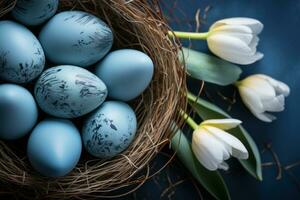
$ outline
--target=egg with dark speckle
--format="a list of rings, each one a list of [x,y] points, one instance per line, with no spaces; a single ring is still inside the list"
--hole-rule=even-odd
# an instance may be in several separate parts
[[[66,11],[57,14],[47,22],[40,32],[39,39],[44,49],[47,59],[56,64],[67,64],[85,67],[94,64],[107,54],[111,48],[113,43],[113,35],[111,30],[106,23],[94,15],[80,11]]]
[[[96,110],[88,116],[84,123],[82,133],[83,142],[86,149],[90,154],[96,157],[101,158],[109,158],[113,157],[117,155],[123,151],[130,145],[134,138],[137,128],[137,124],[136,117],[135,113],[131,107],[125,103],[118,101],[106,101]]]
[[[127,101],[131,100],[135,98],[139,95],[147,88],[151,81],[154,71],[154,66],[152,61],[150,57],[146,54],[140,51],[132,49],[121,49],[109,53],[100,63],[96,65],[96,69],[95,74],[102,80],[103,80],[107,87],[109,92],[109,97],[118,100]]]
[[[28,140],[27,149],[27,155],[30,162],[34,169],[40,173],[45,176],[52,177],[58,177],[63,176],[67,174],[75,167],[79,160],[81,155],[82,147],[82,142],[81,137],[79,132],[75,126],[71,121],[63,119],[56,119],[52,118],[41,121],[33,130]]]
[[[32,32],[31,32],[24,26],[15,22],[6,20],[4,21],[0,21],[0,79],[5,81],[17,83],[25,83],[30,81],[37,77],[42,71],[44,67],[45,63],[45,58],[43,50],[39,42]]]
[[[45,112],[53,116],[65,118],[73,118],[81,116],[86,114],[97,108],[105,99],[107,95],[107,89],[104,83],[96,76],[87,70],[83,68],[75,66],[67,65],[62,65],[60,66],[52,67],[43,72],[37,81],[35,87],[34,91],[36,100],[41,109]]]
[[[59,2],[59,0],[18,0],[16,5],[12,11],[12,16],[18,21],[26,25],[38,25],[43,23],[47,20],[54,15],[57,10]]]
[[[18,85],[14,84],[0,84],[0,138],[9,140],[18,139],[24,136],[31,131],[37,120],[38,116],[38,109],[34,99],[31,93],[26,89]]]

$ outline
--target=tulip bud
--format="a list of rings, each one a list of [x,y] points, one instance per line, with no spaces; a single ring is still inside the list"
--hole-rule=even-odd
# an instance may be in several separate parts
[[[268,76],[260,74],[256,74],[248,77],[240,81],[235,84],[238,88],[241,97],[244,103],[255,116],[259,119],[266,122],[271,122],[277,118],[268,112],[280,112],[284,110],[285,101],[285,97],[289,96],[290,88],[285,83],[278,81]]]
[[[210,28],[207,39],[209,49],[216,55],[223,59],[233,63],[244,65],[250,64],[255,62],[263,58],[263,54],[255,50],[259,41],[258,34],[263,30],[263,24],[259,21],[254,19],[248,18],[228,18],[215,22]]]
[[[247,150],[240,140],[228,133],[224,131],[235,127],[239,125],[241,121],[234,119],[217,119],[215,120],[207,120],[201,123],[197,129],[193,132],[192,143],[192,148],[194,153],[196,157],[203,166],[209,170],[213,170],[222,169],[227,170],[229,165],[224,161],[228,159],[232,156],[240,159],[247,159],[249,155]]]

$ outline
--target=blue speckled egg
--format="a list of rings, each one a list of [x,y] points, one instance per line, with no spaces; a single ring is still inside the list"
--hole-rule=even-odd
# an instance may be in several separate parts
[[[16,5],[12,11],[12,16],[18,21],[26,25],[39,25],[43,23],[53,16],[57,10],[59,2],[59,0],[18,0]]]
[[[39,36],[40,41],[44,49],[47,59],[57,64],[69,64],[84,67],[94,64],[107,54],[111,48],[113,41],[113,35],[111,29],[100,19],[88,13],[80,11],[65,11],[54,16],[43,28]]]
[[[36,83],[34,92],[36,100],[41,109],[45,112],[49,114],[57,117],[68,118],[73,118],[81,116],[90,112],[99,106],[105,99],[107,95],[107,89],[104,83],[96,76],[87,70],[83,68],[69,65],[62,65],[60,66],[52,67],[43,72],[39,78]]]
[[[68,120],[60,119],[47,119],[40,122],[33,130],[29,138],[27,146],[27,155],[32,167],[45,176],[52,177],[56,177],[63,176],[67,174],[75,167],[79,160],[81,155],[82,147],[81,137],[79,132],[72,122]]]
[[[12,84],[0,84],[0,138],[10,140],[17,139],[22,137],[31,131],[37,120],[38,114],[38,109],[34,99],[30,92],[26,89],[18,85]]]
[[[142,52],[136,50],[130,49],[124,49],[111,52],[96,66],[96,75],[102,80],[103,80],[107,87],[109,92],[109,97],[119,100],[127,101],[131,100],[135,98],[143,92],[147,87],[151,81],[153,74],[154,69],[152,60],[149,56]]]
[[[130,106],[125,103],[117,101],[106,101],[85,120],[83,127],[82,136],[84,145],[87,151],[92,155],[99,158],[110,158],[120,153],[126,149],[130,144],[134,138],[136,132],[137,126],[136,116],[134,112]]]
[[[11,82],[20,83],[25,83],[30,81],[37,77],[42,71],[44,67],[45,63],[45,58],[43,50],[39,42],[35,36],[24,26],[19,24],[12,21],[0,21],[0,79]]]

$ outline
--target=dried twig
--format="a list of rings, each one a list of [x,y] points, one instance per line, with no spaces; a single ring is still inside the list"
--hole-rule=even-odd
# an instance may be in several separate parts
[[[278,156],[275,151],[274,151],[272,147],[272,143],[268,142],[270,143],[266,143],[265,146],[266,149],[269,150],[274,160],[275,164],[277,168],[277,173],[278,171],[276,178],[276,180],[280,180],[282,177],[282,166]]]

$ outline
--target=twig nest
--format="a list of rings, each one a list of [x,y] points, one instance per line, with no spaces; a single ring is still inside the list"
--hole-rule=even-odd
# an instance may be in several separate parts
[[[104,21],[110,28],[114,36],[114,44],[113,49],[122,49],[127,48],[139,50],[146,53],[151,59],[155,68],[152,80],[148,88],[135,100],[128,102],[136,114],[138,128],[128,148],[120,154],[112,158],[96,158],[86,154],[81,157],[75,169],[67,175],[59,178],[47,178],[36,172],[32,167],[24,150],[26,145],[20,141],[20,145],[10,144],[0,141],[0,168],[1,186],[5,191],[24,198],[55,199],[111,196],[113,191],[130,186],[139,186],[149,177],[149,171],[143,173],[143,169],[163,146],[168,143],[171,134],[170,127],[173,121],[181,123],[177,112],[179,108],[185,109],[186,105],[185,93],[186,89],[185,70],[177,58],[178,50],[178,45],[167,37],[168,27],[165,23],[160,12],[156,1],[152,1],[86,0],[60,0],[59,12],[64,11],[76,10],[91,14]],[[16,1],[5,0],[0,2],[0,14],[1,20],[8,17],[8,13],[15,8]],[[107,124],[111,127],[119,128],[117,124]],[[87,63],[80,61],[80,65],[83,66]],[[134,122],[131,128],[134,132]],[[61,29],[66,28],[61,25]],[[96,61],[91,59],[91,63]]]

